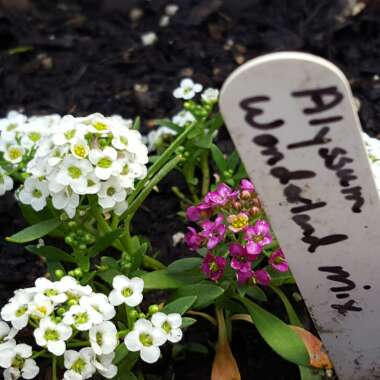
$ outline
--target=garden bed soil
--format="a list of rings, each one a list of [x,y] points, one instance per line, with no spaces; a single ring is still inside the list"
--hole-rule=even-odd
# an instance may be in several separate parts
[[[375,0],[353,7],[354,1],[332,0],[274,0],[142,1],[104,0],[62,1],[40,0],[31,2],[3,0],[0,10],[0,113],[3,117],[11,109],[22,110],[28,115],[57,113],[83,115],[98,111],[106,115],[119,114],[125,117],[141,116],[143,133],[152,127],[154,118],[166,117],[175,113],[179,106],[171,94],[181,78],[190,76],[205,86],[220,87],[227,76],[240,64],[263,53],[285,50],[298,50],[317,54],[337,64],[347,75],[360,105],[360,118],[364,129],[376,137],[380,132],[380,81],[378,76],[380,68],[380,7]],[[185,229],[184,221],[176,215],[180,204],[170,191],[173,185],[184,187],[180,176],[173,172],[159,187],[159,192],[151,195],[138,215],[134,230],[151,238],[154,252],[159,251],[161,259],[167,263],[189,254],[182,243],[173,248],[172,235]],[[216,334],[205,321],[199,321],[186,335],[181,347],[166,351],[165,359],[152,366],[145,366],[147,380],[166,380],[209,379]],[[44,262],[26,253],[18,246],[4,243],[4,237],[21,228],[23,221],[12,194],[7,194],[0,202],[1,253],[0,258],[0,303],[4,303],[16,288],[30,286],[35,278],[44,273]],[[234,322],[232,348],[244,380],[295,380],[299,378],[297,367],[284,361],[272,352],[251,326],[243,322]],[[165,27],[158,26],[168,3],[176,3],[180,8]],[[157,42],[150,46],[142,46],[141,35],[147,32],[157,33]],[[220,146],[227,152],[233,147],[225,129],[218,136]],[[281,303],[273,298],[271,309],[285,318]],[[301,302],[296,305],[304,321],[310,326],[311,322]],[[49,379],[49,373],[43,370],[37,379]],[[288,288],[289,295],[296,289]]]

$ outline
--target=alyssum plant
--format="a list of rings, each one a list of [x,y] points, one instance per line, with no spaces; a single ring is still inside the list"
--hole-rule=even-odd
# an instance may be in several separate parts
[[[24,217],[32,225],[6,239],[10,242],[23,244],[39,240],[38,244],[25,246],[27,250],[46,259],[51,279],[38,278],[34,288],[19,289],[2,309],[0,356],[4,358],[0,363],[6,379],[33,378],[39,371],[36,360],[51,360],[51,371],[53,380],[65,369],[64,379],[88,379],[96,372],[107,378],[115,377],[119,367],[120,379],[135,379],[132,369],[137,360],[139,351],[142,360],[149,363],[157,361],[160,355],[159,347],[167,341],[178,342],[182,336],[181,328],[194,323],[194,319],[180,317],[192,306],[202,307],[202,302],[195,306],[196,296],[178,297],[167,305],[140,306],[146,271],[166,268],[159,261],[147,255],[150,246],[147,240],[131,233],[133,217],[147,196],[173,168],[182,168],[193,144],[203,132],[203,126],[215,117],[212,111],[215,101],[203,96],[203,110],[186,123],[182,123],[176,137],[160,154],[148,159],[148,150],[139,131],[139,120],[127,120],[118,116],[106,117],[100,114],[79,117],[54,115],[28,118],[18,112],[10,112],[7,118],[0,120],[0,196],[17,184],[15,193]],[[32,331],[33,339],[25,344],[17,337],[25,335],[23,330]],[[48,242],[58,242],[58,246],[41,243],[41,237],[46,237]],[[188,94],[189,89],[183,89]]]

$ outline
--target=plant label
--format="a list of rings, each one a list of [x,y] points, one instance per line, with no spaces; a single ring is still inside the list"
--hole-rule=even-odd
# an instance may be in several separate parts
[[[233,72],[221,89],[220,108],[235,145],[255,185],[275,233],[284,252],[320,335],[338,374],[340,380],[363,380],[380,379],[380,260],[378,256],[380,244],[380,203],[361,135],[361,129],[348,81],[340,70],[328,61],[309,54],[287,52],[270,54],[250,61]]]

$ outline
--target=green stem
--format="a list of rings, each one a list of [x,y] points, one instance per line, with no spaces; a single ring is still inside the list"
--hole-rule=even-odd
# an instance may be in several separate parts
[[[35,352],[32,356],[31,358],[34,359],[39,357],[40,356],[44,355],[46,353],[46,349],[44,349],[38,352]]]
[[[202,154],[201,159],[202,182],[202,196],[204,197],[207,193],[209,189],[210,183],[210,176],[208,159],[209,155],[208,151],[207,151]]]
[[[191,205],[193,202],[183,194],[183,193],[177,186],[173,186],[172,189],[173,193],[183,202],[186,204]]]
[[[150,256],[145,255],[143,258],[143,266],[148,269],[156,270],[165,269],[166,267],[165,265],[158,260]]]
[[[88,196],[91,211],[93,215],[96,220],[98,227],[98,229],[101,234],[102,235],[110,231],[110,227],[104,219],[104,218],[100,210],[100,208],[96,201],[96,200],[95,196]]]
[[[53,355],[52,358],[52,380],[57,380],[57,357]]]
[[[142,180],[138,183],[135,189],[129,197],[127,201],[132,202],[136,198],[137,198],[140,192],[145,186],[148,181],[153,177],[170,158],[175,151],[185,140],[191,131],[196,127],[197,123],[194,123],[188,127],[179,135],[156,161],[152,164],[148,170],[147,176]]]
[[[142,203],[147,197],[155,186],[172,170],[176,167],[179,162],[183,160],[182,155],[178,155],[164,165],[155,176],[149,181],[145,185],[145,187],[134,200],[129,207],[121,217],[122,218],[126,218],[125,225],[128,227],[134,215],[141,205]]]
[[[118,333],[118,337],[121,338],[125,337],[131,330],[130,329],[126,329],[126,330],[119,331]]]
[[[82,341],[84,342],[71,343],[67,344],[68,348],[83,347],[89,346],[91,344],[87,341]]]

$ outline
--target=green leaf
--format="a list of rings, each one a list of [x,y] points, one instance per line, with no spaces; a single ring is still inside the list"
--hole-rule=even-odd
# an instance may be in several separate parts
[[[159,125],[160,126],[164,126],[169,128],[173,130],[178,133],[181,133],[183,130],[183,128],[178,126],[178,125],[174,123],[168,119],[157,119],[156,121],[155,119],[155,124]]]
[[[143,262],[144,256],[145,255],[147,251],[149,246],[148,243],[144,242],[139,246],[137,250],[135,250],[132,254],[132,264],[130,268],[130,272],[133,272],[139,268],[140,268]]]
[[[223,172],[227,170],[227,162],[224,156],[222,151],[214,144],[212,144],[211,147],[211,154],[214,161],[218,169],[219,173],[225,173]]]
[[[28,251],[34,254],[44,257],[49,261],[64,261],[74,263],[76,263],[76,261],[71,255],[60,249],[53,246],[46,245],[44,246],[40,246],[40,247],[32,245],[29,245],[25,247]]]
[[[240,298],[241,302],[245,305],[258,331],[266,342],[275,352],[286,360],[299,365],[309,366],[309,356],[304,344],[297,334],[289,326],[272,314],[253,302],[246,299]]]
[[[288,315],[290,324],[304,328],[295,310],[289,300],[286,296],[284,292],[280,289],[274,286],[271,286],[272,290],[277,294],[283,303]]]
[[[177,299],[173,301],[166,305],[165,306],[162,311],[167,314],[172,313],[178,313],[182,315],[194,304],[197,298],[197,296],[186,296]]]
[[[32,51],[34,50],[33,46],[26,45],[24,46],[20,46],[7,50],[7,53],[10,55],[15,55],[25,53]]]
[[[168,266],[168,269],[169,273],[177,273],[186,271],[200,267],[202,260],[201,258],[197,257],[193,257],[189,258],[186,258],[175,261]]]
[[[295,284],[295,280],[290,271],[285,272],[281,272],[274,270],[272,267],[268,266],[264,268],[267,270],[271,277],[271,285],[276,286],[281,286],[285,284]]]
[[[213,301],[224,293],[224,289],[216,285],[208,284],[190,284],[192,285],[185,286],[178,289],[175,294],[175,298],[187,296],[195,296],[198,298],[193,305],[194,308],[201,308],[210,305]]]
[[[252,299],[255,300],[263,302],[267,302],[268,300],[266,295],[264,291],[258,286],[252,286],[254,287],[249,287],[246,292],[246,295]]]
[[[184,328],[190,327],[191,326],[197,322],[197,320],[193,318],[187,317],[182,317],[182,323],[181,327]]]
[[[201,281],[204,277],[200,272],[192,273],[183,273],[177,274],[169,273],[167,269],[159,270],[153,272],[149,272],[142,275],[142,279],[144,280],[144,289],[148,290],[157,289],[163,290],[164,289],[176,289],[180,287],[188,284],[192,284]]]
[[[134,121],[132,127],[132,129],[137,130],[139,130],[141,125],[141,118],[138,116],[137,116]]]
[[[113,280],[114,277],[122,274],[121,272],[115,269],[107,269],[109,270],[101,271],[97,272],[97,276],[101,278],[101,279],[109,284],[112,284]]]
[[[99,238],[95,243],[89,250],[88,253],[88,257],[91,258],[95,256],[99,253],[113,244],[113,242],[121,236],[124,230],[118,229],[112,231],[107,233]]]
[[[48,234],[53,231],[61,225],[61,222],[57,219],[53,218],[53,219],[46,220],[37,224],[35,224],[24,229],[11,236],[6,238],[7,241],[15,243],[23,243],[32,241],[40,238]]]
[[[194,139],[194,145],[201,148],[206,149],[210,149],[213,141],[213,137],[212,134],[206,134],[208,135],[203,135]]]

